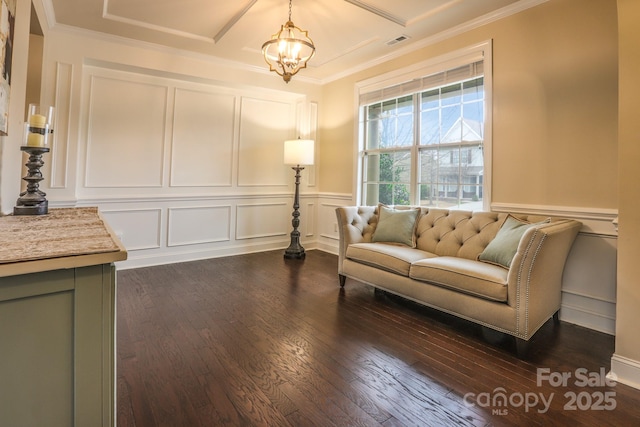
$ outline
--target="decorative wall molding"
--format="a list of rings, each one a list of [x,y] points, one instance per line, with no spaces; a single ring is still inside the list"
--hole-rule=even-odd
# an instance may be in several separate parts
[[[284,146],[284,140],[295,139],[296,120],[295,116],[296,112],[295,105],[291,103],[272,100],[242,97],[240,101],[241,103],[237,176],[238,186],[246,187],[273,186],[288,186],[291,180],[289,175],[290,169],[283,164]],[[274,165],[280,165],[279,169],[274,169]]]
[[[60,62],[56,63],[55,90],[56,115],[52,149],[52,155],[50,188],[67,188],[67,180],[69,156],[69,146],[71,107],[73,76],[73,65]]]
[[[99,197],[85,197],[80,200],[76,200],[74,206],[92,206],[104,204],[128,204],[151,203],[177,203],[213,201],[251,200],[272,199],[293,198],[292,192],[263,192],[210,194],[187,194],[183,195],[171,194],[148,195],[140,194],[127,195],[123,194],[119,194],[107,195]],[[316,193],[300,193],[300,199],[314,199],[318,197]],[[71,201],[67,201],[64,207],[68,207]],[[50,202],[50,204],[57,202]]]
[[[223,206],[199,206],[177,207],[168,208],[167,247],[191,245],[229,241],[231,237],[231,205],[225,205]]]
[[[232,170],[236,133],[236,111],[237,97],[230,94],[215,93],[208,90],[199,90],[176,88],[172,107],[173,117],[171,140],[170,171],[169,187],[199,187],[232,186]]]
[[[618,217],[618,211],[615,209],[611,209],[580,207],[572,207],[537,205],[497,203],[491,203],[491,210],[501,212],[508,212],[535,215],[550,216],[568,218],[577,220],[584,223],[580,233],[617,237],[617,232],[613,221]]]
[[[164,156],[166,136],[167,109],[169,92],[167,87],[155,84],[150,81],[140,81],[95,75],[90,76],[86,154],[84,169],[84,186],[88,188],[105,188],[122,187],[127,188],[150,187],[161,187],[163,183]],[[122,102],[122,94],[126,94],[127,103]],[[119,165],[118,173],[114,173],[114,165]]]
[[[126,269],[215,257],[235,255],[258,251],[283,249],[287,246],[291,217],[289,196],[276,201],[254,195],[249,204],[246,198],[228,198],[224,205],[218,200],[177,200],[148,203],[144,200],[121,202],[101,201],[97,203],[80,203],[79,206],[98,206],[105,219],[120,238],[129,253],[128,259],[118,263],[118,269]],[[303,234],[303,245],[313,250],[313,236],[308,237]],[[312,201],[304,206],[314,208]]]
[[[316,206],[315,202],[311,201],[311,202],[306,203],[306,209],[303,210],[304,215],[300,217],[301,225],[305,231],[303,235],[309,238],[314,236],[316,227]]]
[[[136,251],[160,248],[162,244],[162,234],[161,230],[162,218],[162,210],[158,208],[133,208],[129,209],[102,209],[100,210],[105,219],[123,243],[128,251]]]
[[[289,206],[286,202],[278,203],[271,203],[240,204],[236,206],[236,225],[235,240],[240,240],[270,237],[283,236],[288,233],[288,221],[290,218]]]

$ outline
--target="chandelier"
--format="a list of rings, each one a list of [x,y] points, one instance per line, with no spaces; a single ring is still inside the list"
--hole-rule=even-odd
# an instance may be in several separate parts
[[[315,47],[307,32],[294,25],[291,19],[292,1],[289,0],[289,19],[270,39],[262,45],[262,52],[271,72],[272,70],[282,77],[287,84],[295,74],[301,69],[306,68],[308,62],[313,56],[315,52]]]

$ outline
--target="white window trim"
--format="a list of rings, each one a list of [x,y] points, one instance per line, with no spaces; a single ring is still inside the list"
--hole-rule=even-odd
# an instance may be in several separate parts
[[[355,83],[354,104],[356,109],[354,129],[354,158],[355,162],[353,182],[353,188],[355,188],[355,201],[358,205],[362,203],[362,190],[361,173],[362,175],[364,141],[360,132],[360,128],[362,109],[359,101],[362,94],[383,89],[429,75],[468,64],[482,59],[484,68],[484,87],[485,105],[489,106],[485,112],[483,152],[484,171],[483,176],[483,210],[490,210],[492,195],[492,109],[493,104],[492,93],[492,39],[477,44],[414,64],[404,68],[396,70]]]

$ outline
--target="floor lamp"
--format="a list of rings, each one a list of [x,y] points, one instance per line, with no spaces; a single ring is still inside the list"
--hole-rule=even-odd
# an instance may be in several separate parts
[[[314,165],[314,140],[306,140],[298,139],[285,141],[284,146],[284,164],[292,166],[292,169],[296,172],[295,177],[295,191],[292,218],[293,231],[291,233],[291,241],[289,247],[285,250],[284,257],[288,259],[303,259],[305,256],[305,251],[300,242],[300,233],[298,230],[300,213],[299,212],[299,197],[300,171],[304,169],[304,165]]]

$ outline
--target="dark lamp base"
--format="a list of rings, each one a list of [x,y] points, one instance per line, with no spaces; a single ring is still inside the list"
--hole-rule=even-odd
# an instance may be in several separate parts
[[[298,166],[291,168],[296,172],[295,177],[295,191],[292,218],[293,216],[292,222],[293,230],[290,235],[291,239],[289,247],[285,250],[284,257],[286,259],[305,259],[305,252],[300,243],[300,232],[298,231],[300,211],[299,210],[299,197],[300,171],[305,168]]]
[[[284,258],[289,259],[304,259],[305,257],[305,251],[303,247],[298,244],[297,246],[290,246],[286,249],[284,254]]]

